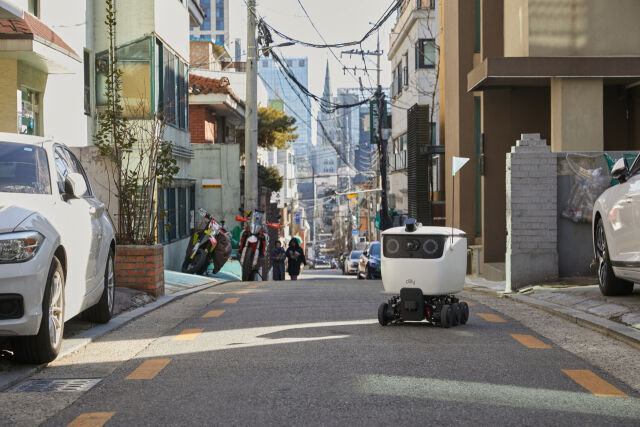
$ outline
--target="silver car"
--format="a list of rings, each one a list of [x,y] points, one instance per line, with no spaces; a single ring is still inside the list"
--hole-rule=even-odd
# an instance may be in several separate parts
[[[40,138],[0,133],[0,336],[9,336],[16,359],[30,363],[46,363],[56,358],[60,349],[65,321],[84,311],[89,320],[102,323],[108,322],[113,314],[115,282],[114,275],[115,240],[113,227],[104,206],[94,195],[82,165],[69,149],[60,143]]]
[[[599,196],[594,205],[593,218],[593,231],[594,251],[598,264],[598,274],[601,293],[608,296],[629,294],[633,291],[634,283],[640,282],[640,154],[630,167],[624,157],[618,160],[612,168],[612,176],[620,182],[608,189]]]

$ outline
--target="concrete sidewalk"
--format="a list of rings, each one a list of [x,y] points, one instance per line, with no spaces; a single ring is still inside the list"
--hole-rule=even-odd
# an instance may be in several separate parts
[[[531,305],[611,336],[640,348],[640,286],[636,286],[632,295],[617,297],[605,297],[600,293],[597,283],[597,279],[590,278],[558,282],[524,288],[516,293],[504,293],[505,282],[492,282],[480,277],[467,276],[465,288],[474,291],[490,292]]]

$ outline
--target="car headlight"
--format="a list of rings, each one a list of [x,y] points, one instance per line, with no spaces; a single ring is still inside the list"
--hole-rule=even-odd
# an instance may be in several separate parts
[[[21,232],[4,234],[0,234],[0,263],[17,263],[27,261],[34,257],[44,240],[44,236],[38,232],[34,231],[28,231],[26,232]]]

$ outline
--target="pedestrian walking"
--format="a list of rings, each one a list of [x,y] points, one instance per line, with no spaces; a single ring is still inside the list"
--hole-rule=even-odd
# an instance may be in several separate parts
[[[273,270],[273,280],[278,281],[285,279],[285,264],[286,254],[284,250],[280,241],[276,240],[275,244],[275,248],[271,251],[270,258],[272,262]]]
[[[306,264],[306,259],[303,251],[298,242],[297,238],[292,238],[290,242],[289,241],[289,246],[286,252],[286,256],[288,260],[288,270],[287,270],[291,277],[291,280],[297,280],[297,278],[300,273],[300,268],[301,264]]]

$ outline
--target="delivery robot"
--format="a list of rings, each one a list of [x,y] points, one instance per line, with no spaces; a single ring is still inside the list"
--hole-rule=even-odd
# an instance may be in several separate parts
[[[467,241],[465,232],[454,228],[423,226],[414,219],[408,219],[404,227],[391,228],[382,233],[381,269],[384,292],[392,295],[388,302],[380,305],[378,311],[378,319],[381,326],[408,321],[426,321],[447,328],[461,324],[466,324],[469,316],[469,308],[466,302],[460,302],[454,294],[461,291],[465,280],[467,260]]]

